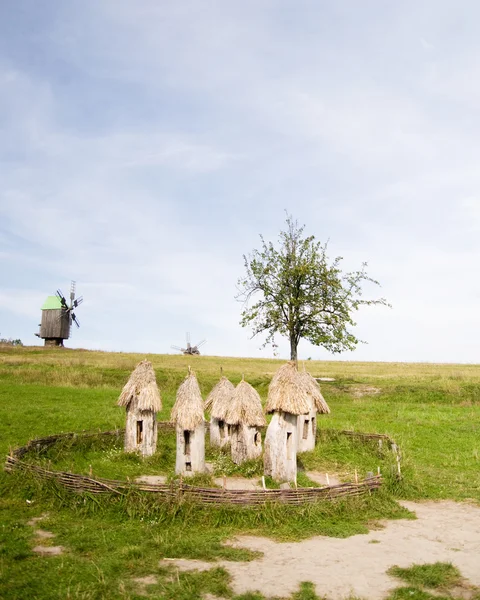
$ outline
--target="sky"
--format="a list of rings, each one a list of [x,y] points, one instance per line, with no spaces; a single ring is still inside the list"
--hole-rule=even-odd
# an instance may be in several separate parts
[[[328,241],[330,256],[344,256],[344,270],[356,269],[363,261],[382,288],[365,288],[366,297],[385,296],[393,307],[364,307],[356,315],[358,337],[368,342],[335,358],[368,361],[479,362],[480,289],[480,4],[474,0],[429,0],[394,2],[379,0],[177,0],[49,0],[5,0],[0,3],[0,337],[20,338],[24,344],[35,345],[43,301],[59,287],[67,294],[72,278],[85,302],[76,310],[81,326],[65,345],[90,349],[168,353],[172,344],[183,345],[188,330],[194,343],[206,337],[205,354],[272,357],[274,352],[239,324],[242,305],[235,299],[237,281],[244,271],[242,256],[260,246],[260,234],[274,243],[285,224],[285,210],[322,242]],[[326,350],[301,341],[298,357],[325,360],[333,358]],[[288,358],[288,342],[277,337],[279,357]]]

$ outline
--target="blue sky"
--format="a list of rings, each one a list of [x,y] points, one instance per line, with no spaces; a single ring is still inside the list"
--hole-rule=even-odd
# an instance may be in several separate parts
[[[241,305],[234,300],[236,282],[243,270],[242,255],[259,246],[259,233],[274,241],[284,224],[285,208],[322,241],[329,239],[331,256],[342,255],[347,269],[366,261],[393,308],[371,307],[358,312],[357,334],[370,343],[340,357],[351,360],[478,362],[478,335],[480,328],[480,5],[473,1],[369,2],[305,0],[212,1],[103,0],[60,1],[10,0],[0,3],[0,335],[35,344],[42,302],[59,287],[66,293],[73,278],[86,301],[76,312],[82,326],[67,343],[70,347],[166,353],[190,331],[195,341],[207,337],[206,354],[272,357],[239,323]],[[299,357],[329,358],[327,351],[302,342]],[[288,357],[288,343],[280,343],[280,356]]]

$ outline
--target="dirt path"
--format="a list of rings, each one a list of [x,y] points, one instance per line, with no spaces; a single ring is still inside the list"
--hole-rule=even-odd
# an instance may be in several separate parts
[[[326,596],[331,600],[340,600],[352,595],[371,600],[380,600],[386,597],[390,589],[402,584],[385,573],[394,564],[405,567],[415,563],[452,562],[473,585],[480,586],[480,507],[447,501],[435,503],[421,503],[403,502],[404,506],[416,513],[417,520],[387,521],[384,529],[344,539],[338,539],[320,536],[298,543],[278,543],[265,538],[245,536],[236,539],[233,545],[263,552],[263,557],[248,563],[234,563],[224,561],[220,564],[232,574],[232,585],[236,594],[257,590],[268,596],[286,596],[294,592],[302,581],[311,581],[315,584],[317,594]],[[183,560],[180,569],[186,569],[190,561]]]

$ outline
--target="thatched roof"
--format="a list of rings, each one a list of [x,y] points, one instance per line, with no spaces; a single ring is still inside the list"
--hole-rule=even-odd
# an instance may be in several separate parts
[[[226,413],[232,401],[233,394],[235,390],[235,386],[225,377],[223,376],[211,391],[205,402],[204,410],[210,410],[212,417],[221,420],[225,420]]]
[[[194,431],[204,420],[203,405],[203,401],[197,379],[194,372],[189,369],[189,373],[178,389],[176,397],[176,401],[171,412],[171,421],[184,430]]]
[[[266,425],[266,420],[264,415],[260,397],[257,391],[248,383],[242,379],[242,380],[235,388],[232,400],[225,416],[226,424],[235,425],[244,424],[250,426],[262,426]]]
[[[266,409],[266,413],[279,412],[283,412],[297,415],[309,413],[309,409],[308,396],[310,392],[310,388],[300,376],[296,366],[294,362],[288,362],[279,369],[272,379],[269,388]]]
[[[299,372],[300,377],[309,391],[309,394],[313,401],[315,407],[318,413],[326,414],[330,414],[330,409],[323,396],[321,392],[320,387],[317,381],[313,378],[311,374],[304,370]]]
[[[139,363],[131,374],[121,393],[117,403],[118,405],[127,407],[127,410],[134,409],[142,411],[150,411],[159,412],[162,408],[160,393],[156,383],[155,373],[150,361],[144,360]]]

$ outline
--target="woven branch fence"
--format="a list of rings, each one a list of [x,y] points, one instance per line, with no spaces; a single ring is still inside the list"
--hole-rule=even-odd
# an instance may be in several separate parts
[[[40,479],[58,482],[67,489],[79,493],[103,494],[107,493],[123,495],[133,491],[153,493],[161,500],[190,500],[207,504],[231,504],[247,506],[258,506],[273,502],[291,505],[300,505],[318,501],[363,495],[379,488],[382,484],[382,476],[378,473],[359,481],[319,487],[294,489],[230,490],[223,488],[203,488],[189,485],[182,481],[169,484],[152,484],[108,479],[52,470],[21,460],[31,450],[39,452],[48,448],[60,441],[79,438],[85,439],[92,438],[123,437],[124,430],[117,430],[102,432],[68,433],[59,434],[33,440],[24,446],[12,450],[5,463],[5,471],[10,472],[16,471],[28,473]],[[379,440],[388,444],[395,453],[399,466],[400,456],[398,447],[388,436],[381,434],[367,434],[348,431],[328,430],[339,434],[366,440]],[[158,422],[159,430],[167,431],[175,429],[170,422]]]

